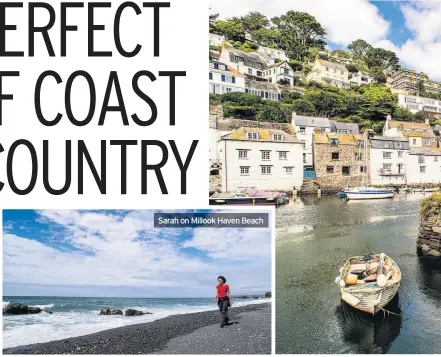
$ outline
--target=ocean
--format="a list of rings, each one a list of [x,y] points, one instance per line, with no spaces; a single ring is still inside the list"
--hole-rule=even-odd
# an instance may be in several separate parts
[[[213,303],[212,298],[123,298],[77,297],[31,297],[3,296],[3,307],[10,302],[22,303],[31,306],[37,306],[41,308],[47,308],[53,313],[42,312],[38,314],[26,315],[3,315],[3,348],[9,348],[23,345],[46,342],[67,338],[80,336],[127,325],[149,322],[172,315],[199,312],[217,309],[217,305]],[[130,308],[152,312],[154,315],[147,315],[127,317],[123,316],[107,316],[99,315],[100,309],[105,307],[115,308],[123,310]],[[251,298],[247,299],[239,298],[234,298],[234,306],[240,306],[267,302],[271,299],[259,298]]]

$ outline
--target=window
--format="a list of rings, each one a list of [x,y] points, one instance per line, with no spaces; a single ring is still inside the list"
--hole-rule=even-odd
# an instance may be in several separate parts
[[[244,176],[249,175],[250,167],[246,166],[241,166],[240,169],[240,175]]]
[[[357,161],[361,161],[362,159],[362,153],[355,153],[355,160]]]
[[[303,149],[306,149],[306,143],[304,142],[302,142],[302,145]]]
[[[401,157],[403,157],[403,152],[402,151],[398,151],[398,155],[399,159]]]
[[[261,151],[261,156],[262,160],[270,160],[270,151]]]
[[[420,173],[426,173],[426,166],[420,166]]]
[[[363,165],[359,168],[360,173],[367,173],[367,166]]]
[[[252,74],[252,70],[250,67],[248,70],[248,74]]]
[[[338,139],[336,138],[330,138],[330,144],[333,145],[338,145]]]
[[[391,170],[392,168],[392,164],[383,164],[383,170]]]
[[[416,137],[415,139],[414,137],[412,141],[414,146],[415,144],[416,146],[417,142]]]
[[[271,166],[261,166],[261,174],[267,175],[271,174]]]
[[[273,140],[276,141],[283,141],[283,135],[281,134],[274,134],[273,136]]]
[[[339,153],[338,152],[334,152],[333,154],[332,152],[332,160],[339,160]]]
[[[434,158],[434,162],[438,162],[438,158],[436,155]]]
[[[261,71],[257,71],[257,76],[262,77],[263,76]]]
[[[209,79],[212,80],[213,80],[213,73],[211,72],[209,72]]]
[[[426,145],[430,145],[431,144],[431,140],[430,139],[426,139]]]
[[[307,163],[306,156],[305,152],[304,154],[303,152],[303,163]]]
[[[334,166],[327,166],[326,168],[326,172],[329,173],[334,173]]]
[[[293,167],[285,167],[285,172],[288,174],[292,174],[293,172]]]
[[[286,160],[287,158],[287,152],[285,151],[280,151],[279,154],[279,159],[282,160]]]
[[[248,132],[247,135],[247,139],[250,140],[257,140],[258,138],[258,134],[254,132]]]
[[[418,155],[418,162],[419,164],[423,164],[425,163],[425,159],[424,155]]]
[[[246,159],[248,158],[247,153],[248,155],[248,150],[238,150],[238,158],[241,159]]]
[[[357,140],[357,146],[360,147],[364,147],[364,140]]]
[[[300,133],[305,133],[306,132],[306,128],[304,127],[300,127],[299,130]]]
[[[383,152],[383,158],[386,159],[391,159],[392,152]]]
[[[351,170],[350,166],[343,166],[342,169],[342,174],[345,175],[350,175],[350,170],[351,172],[350,168]]]

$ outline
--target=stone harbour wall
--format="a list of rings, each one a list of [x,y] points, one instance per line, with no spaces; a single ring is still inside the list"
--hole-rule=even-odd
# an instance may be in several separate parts
[[[441,193],[436,193],[423,200],[420,211],[421,219],[417,244],[418,254],[441,257]]]

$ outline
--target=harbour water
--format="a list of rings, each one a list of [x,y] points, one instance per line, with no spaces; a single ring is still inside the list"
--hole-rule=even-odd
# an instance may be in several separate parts
[[[3,307],[10,302],[22,303],[31,306],[37,306],[43,309],[48,309],[52,314],[45,312],[29,315],[3,315],[3,348],[44,342],[85,335],[113,328],[134,324],[149,322],[172,315],[205,311],[217,309],[217,305],[213,303],[213,298],[119,298],[97,297],[53,297],[47,296],[31,297],[3,296]],[[147,315],[127,317],[118,315],[112,316],[99,316],[99,310],[104,307],[118,308],[124,310],[130,308],[154,313]],[[240,306],[267,302],[272,300],[263,298],[234,298],[234,306]]]
[[[441,352],[441,260],[420,258],[416,253],[416,242],[419,224],[418,210],[424,195],[414,193],[385,200],[347,201],[334,197],[314,197],[300,198],[276,211],[276,353],[283,353],[437,353]],[[385,308],[398,315],[385,315],[381,312],[374,317],[341,303],[338,287],[333,280],[339,275],[339,269],[350,256],[385,252],[394,259],[399,266],[403,277],[398,296]]]

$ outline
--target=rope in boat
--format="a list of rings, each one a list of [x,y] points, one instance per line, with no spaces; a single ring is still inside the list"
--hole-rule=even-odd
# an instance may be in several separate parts
[[[380,310],[382,310],[384,314],[385,317],[385,313],[392,314],[403,318],[403,316],[401,314],[395,313],[391,311],[387,310],[383,308],[380,308]],[[405,317],[404,319],[406,319]]]

